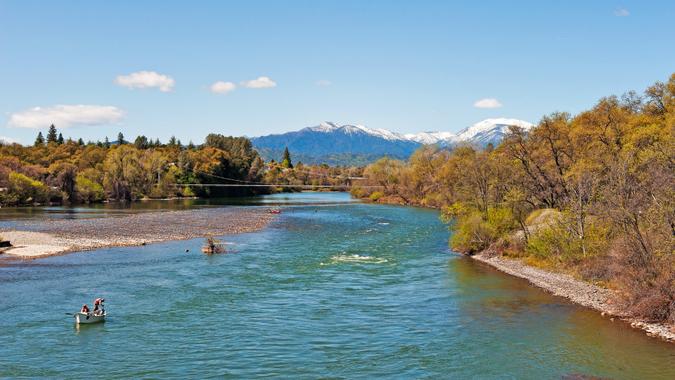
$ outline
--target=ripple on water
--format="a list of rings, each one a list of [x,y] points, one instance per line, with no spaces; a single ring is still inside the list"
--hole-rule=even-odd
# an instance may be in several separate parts
[[[321,263],[322,266],[328,265],[332,265],[348,263],[349,264],[384,264],[389,262],[389,260],[385,258],[381,258],[372,256],[355,254],[341,254],[337,255],[331,256],[328,263]]]

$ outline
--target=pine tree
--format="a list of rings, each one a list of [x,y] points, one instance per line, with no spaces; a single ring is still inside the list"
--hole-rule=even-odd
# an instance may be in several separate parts
[[[108,137],[106,136],[104,140],[103,145],[105,148],[109,148],[110,147],[110,143]]]
[[[52,125],[50,125],[47,135],[47,143],[56,143],[57,141],[57,131],[53,123]]]
[[[187,149],[191,150],[195,149],[195,146],[193,142],[191,141],[193,140],[190,140],[188,145],[187,148]]]
[[[57,139],[57,141],[56,141],[58,145],[62,145],[64,143],[64,139],[62,134],[60,133],[59,132]]]
[[[45,140],[41,132],[39,132],[37,136],[35,141],[34,146],[38,147],[39,146],[43,146],[45,142]]]
[[[78,141],[78,145],[83,146],[85,145],[84,140],[81,138],[79,138]]]
[[[149,143],[147,137],[143,135],[138,135],[134,142],[135,147],[139,149],[146,149],[150,147],[152,147],[152,142]]]
[[[171,147],[175,146],[177,145],[177,141],[175,136],[171,136],[167,145]]]
[[[282,161],[281,165],[285,168],[293,168],[292,162],[291,158],[290,153],[287,147],[286,147],[283,153]]]
[[[124,136],[122,132],[119,132],[117,137],[117,141],[118,145],[121,145],[126,144],[125,139],[124,141]]]

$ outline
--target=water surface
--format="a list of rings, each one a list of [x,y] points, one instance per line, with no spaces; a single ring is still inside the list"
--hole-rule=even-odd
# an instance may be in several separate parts
[[[508,378],[554,379],[574,374],[622,379],[675,378],[675,348],[627,327],[529,286],[526,281],[509,277],[479,263],[455,255],[447,249],[448,232],[434,211],[412,208],[373,205],[351,202],[346,194],[307,194],[275,195],[255,200],[256,205],[284,204],[283,213],[266,229],[253,233],[225,237],[230,254],[207,257],[199,253],[201,239],[86,252],[26,262],[7,262],[0,266],[0,377],[95,377],[112,378],[205,377],[252,378],[261,377],[312,378]],[[106,298],[110,319],[104,324],[76,328],[67,314],[98,295]]]

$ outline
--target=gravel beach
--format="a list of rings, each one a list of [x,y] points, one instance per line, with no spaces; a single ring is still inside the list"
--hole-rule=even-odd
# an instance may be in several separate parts
[[[505,273],[528,280],[532,284],[555,295],[564,297],[577,304],[597,310],[609,318],[617,318],[629,323],[631,327],[643,329],[648,335],[658,337],[671,342],[675,342],[675,332],[672,327],[662,324],[651,323],[628,317],[616,305],[612,304],[611,299],[616,298],[612,290],[600,287],[574,278],[566,274],[556,273],[526,265],[519,260],[496,256],[491,257],[485,254],[480,254],[469,257],[487,264]]]
[[[252,232],[264,228],[274,217],[263,208],[230,207],[175,211],[149,212],[116,217],[38,221],[37,220],[22,222],[10,230],[0,230],[0,234],[3,238],[12,242],[13,247],[0,256],[27,259],[31,259],[72,252],[89,250],[106,247],[125,246],[133,246],[162,241],[191,239],[213,235],[222,235]]]

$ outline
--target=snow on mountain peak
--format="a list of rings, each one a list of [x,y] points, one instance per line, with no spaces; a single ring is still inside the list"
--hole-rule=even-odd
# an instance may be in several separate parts
[[[526,131],[532,128],[534,125],[528,122],[517,119],[503,118],[489,118],[491,119],[486,119],[475,124],[458,132],[454,139],[456,141],[467,141],[472,139],[481,134],[490,133],[489,132],[506,134],[508,131],[509,126],[516,126],[521,128]]]
[[[377,137],[391,141],[409,141],[424,144],[432,144],[451,145],[459,143],[474,143],[478,145],[485,145],[489,143],[497,143],[507,133],[510,126],[516,126],[528,131],[535,125],[522,120],[509,118],[492,118],[483,120],[468,127],[455,134],[451,132],[435,131],[424,132],[408,134],[401,134],[384,129],[378,128],[369,128],[362,125],[341,125],[331,122],[323,122],[318,126],[307,128],[313,131],[327,133],[339,132],[350,135],[362,133]]]
[[[365,133],[366,134],[382,138],[388,140],[407,140],[402,135],[388,130],[379,128],[375,129],[366,127],[362,125],[351,125],[349,124],[341,126],[332,122],[322,122],[320,125],[308,128],[313,131],[328,133],[339,131],[345,134]]]

